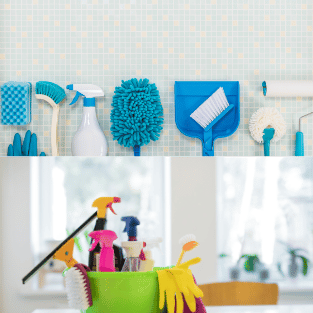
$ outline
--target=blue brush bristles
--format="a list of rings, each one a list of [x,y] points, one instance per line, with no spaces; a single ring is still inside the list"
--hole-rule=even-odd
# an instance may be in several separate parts
[[[138,80],[135,78],[127,81],[122,81],[121,87],[116,87],[112,105],[113,107],[111,114],[111,132],[113,136],[113,140],[117,140],[120,145],[127,147],[131,147],[140,146],[148,144],[151,140],[155,141],[159,139],[164,119],[160,116],[163,116],[163,109],[160,98],[159,93],[155,84],[149,84],[148,78]]]
[[[64,89],[58,85],[50,82],[44,81],[40,81],[36,83],[36,94],[41,94],[47,96],[53,100],[56,104],[60,103],[66,96]]]

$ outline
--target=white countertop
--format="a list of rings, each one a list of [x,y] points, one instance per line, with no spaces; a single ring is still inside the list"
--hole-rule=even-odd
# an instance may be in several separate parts
[[[278,305],[276,306],[235,306],[213,307],[206,307],[208,313],[247,313],[313,313],[313,305]],[[54,310],[49,309],[47,310],[36,310],[32,313],[80,313],[79,311],[75,310],[54,309]]]

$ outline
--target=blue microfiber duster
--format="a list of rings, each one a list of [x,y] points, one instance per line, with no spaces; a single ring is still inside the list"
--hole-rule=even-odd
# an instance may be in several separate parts
[[[140,146],[148,144],[151,140],[155,141],[159,139],[164,119],[160,116],[163,116],[163,109],[160,98],[159,93],[155,84],[149,84],[148,78],[138,80],[136,78],[126,81],[122,81],[121,87],[116,87],[112,105],[111,118],[112,125],[111,128],[111,132],[113,136],[113,140],[117,140],[119,144],[128,147],[134,147],[134,155],[140,155]]]

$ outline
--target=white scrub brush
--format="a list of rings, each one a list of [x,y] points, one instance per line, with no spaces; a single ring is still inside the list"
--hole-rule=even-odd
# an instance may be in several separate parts
[[[269,147],[271,138],[275,143],[279,140],[285,135],[286,131],[286,123],[283,118],[279,111],[275,108],[267,107],[262,107],[253,114],[250,120],[249,124],[249,128],[251,135],[255,141],[260,143],[264,143],[264,155],[267,156],[269,155]]]
[[[73,267],[66,271],[65,278],[65,283],[69,306],[74,309],[82,310],[86,310],[93,305],[90,286],[89,281],[86,270],[89,271],[91,270],[88,267],[82,264],[77,263]]]
[[[227,100],[226,96],[222,87],[221,87],[213,94],[202,104],[190,115],[191,118],[195,120],[198,124],[204,128],[205,128],[217,118],[216,122],[218,121],[217,117],[226,109],[230,106]],[[214,123],[213,125],[209,128],[213,127]]]

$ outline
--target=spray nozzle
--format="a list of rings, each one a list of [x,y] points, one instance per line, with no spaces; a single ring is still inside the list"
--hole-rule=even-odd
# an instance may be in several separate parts
[[[101,247],[112,247],[113,245],[113,241],[117,239],[117,236],[115,232],[113,231],[107,230],[103,230],[101,231],[94,231],[89,234],[89,235],[93,240],[93,242],[90,249],[88,250],[90,251],[94,250],[98,244],[99,242]]]
[[[119,203],[121,202],[121,198],[117,197],[102,197],[98,198],[93,202],[92,207],[96,207],[98,208],[97,217],[100,218],[105,218],[107,208],[109,208],[110,209],[112,213],[116,215],[115,211],[113,210],[112,205],[114,203]]]
[[[140,222],[136,217],[132,216],[125,216],[120,219],[125,222],[126,222],[126,225],[123,231],[123,232],[127,232],[129,238],[130,237],[137,237],[137,226],[140,225]]]
[[[84,99],[84,106],[89,107],[94,107],[95,105],[95,98],[104,96],[104,92],[103,91],[100,87],[90,84],[71,84],[66,87],[69,90],[73,90],[77,91],[77,92],[74,98],[70,104],[71,105],[77,102],[80,96],[86,97]]]

